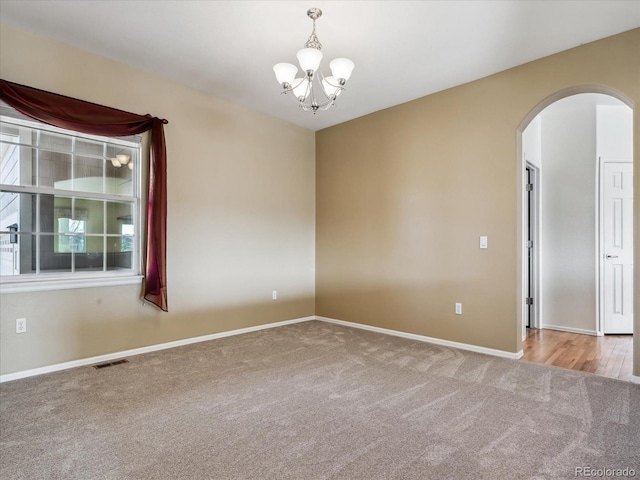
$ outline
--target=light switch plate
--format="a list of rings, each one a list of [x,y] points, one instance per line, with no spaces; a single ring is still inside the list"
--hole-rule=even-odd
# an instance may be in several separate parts
[[[488,247],[488,237],[486,236],[480,236],[480,248],[483,249],[487,249]]]

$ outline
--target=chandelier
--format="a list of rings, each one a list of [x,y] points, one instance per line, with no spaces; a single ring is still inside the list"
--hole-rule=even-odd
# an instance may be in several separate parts
[[[112,164],[115,168],[119,168],[127,165],[130,170],[133,170],[133,161],[131,161],[131,159],[129,155],[125,154],[117,154],[115,158],[110,158]]]
[[[351,75],[354,65],[351,60],[344,58],[337,58],[330,62],[331,76],[326,77],[318,70],[323,56],[321,50],[322,46],[316,35],[315,28],[315,21],[322,16],[322,11],[317,8],[312,8],[307,11],[307,15],[313,20],[313,29],[303,49],[299,50],[296,55],[304,76],[296,77],[298,69],[295,65],[288,63],[278,63],[273,67],[277,80],[282,86],[284,95],[292,92],[292,97],[304,111],[311,111],[315,114],[319,110],[325,111],[335,104],[336,99],[344,89],[344,85]]]

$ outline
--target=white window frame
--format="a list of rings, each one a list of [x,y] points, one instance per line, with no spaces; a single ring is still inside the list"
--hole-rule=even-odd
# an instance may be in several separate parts
[[[51,273],[42,272],[0,276],[0,294],[80,288],[138,284],[142,283],[142,242],[141,238],[143,230],[142,201],[142,137],[135,136],[134,141],[116,137],[110,137],[85,134],[52,126],[33,120],[23,118],[18,111],[13,117],[10,107],[0,104],[0,122],[60,134],[73,136],[77,138],[118,145],[138,151],[137,160],[132,171],[133,195],[124,197],[116,194],[99,194],[100,200],[124,201],[129,202],[134,199],[132,209],[134,232],[134,248],[132,254],[132,269],[123,270]],[[70,191],[47,187],[11,185],[2,184],[1,189],[6,192],[63,196],[67,196],[91,199],[95,196],[89,192]],[[6,235],[5,225],[0,225],[0,231]]]

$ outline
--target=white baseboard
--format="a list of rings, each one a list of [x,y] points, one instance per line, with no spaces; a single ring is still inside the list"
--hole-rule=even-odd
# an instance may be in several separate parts
[[[632,375],[631,374],[630,381],[635,384],[640,384],[640,376]]]
[[[560,326],[554,325],[545,324],[540,327],[543,329],[547,329],[566,332],[573,333],[584,334],[594,336],[598,336],[597,330],[590,330],[577,328]]]
[[[519,359],[524,355],[522,350],[516,353],[479,346],[425,336],[377,327],[362,324],[339,320],[318,316],[315,319],[344,326],[351,327],[404,338],[441,345],[489,355],[512,359]]]
[[[313,320],[317,317],[310,316],[295,319],[271,323],[195,337],[154,345],[81,359],[57,364],[13,373],[0,375],[0,383],[68,369],[105,362],[125,357],[138,355],[211,340],[272,328]]]
[[[129,356],[133,356],[226,337],[313,320],[317,320],[336,324],[419,341],[426,342],[499,357],[513,359],[519,359],[524,355],[522,350],[516,353],[420,335],[340,320],[319,316],[310,316],[300,318],[261,325],[190,338],[118,352],[91,357],[38,368],[8,374],[0,375],[0,383],[29,377],[118,359]],[[548,325],[543,325],[542,328],[592,335],[596,335],[595,331]],[[631,375],[631,383],[640,384],[640,377]]]

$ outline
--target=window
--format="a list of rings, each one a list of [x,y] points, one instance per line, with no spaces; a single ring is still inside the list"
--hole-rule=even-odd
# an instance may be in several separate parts
[[[140,270],[140,149],[141,137],[112,138],[86,135],[49,126],[25,117],[6,105],[0,105],[0,280],[4,289],[11,284],[46,280],[61,281],[138,276]]]

